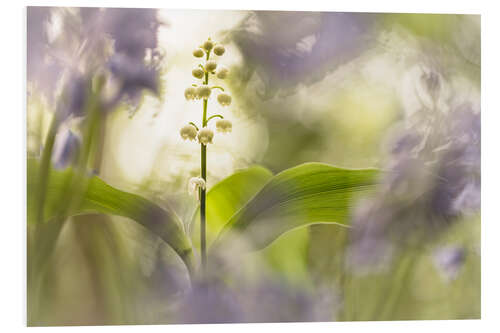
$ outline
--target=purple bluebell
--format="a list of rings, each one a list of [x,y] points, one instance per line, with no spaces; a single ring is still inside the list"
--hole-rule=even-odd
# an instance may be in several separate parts
[[[85,113],[85,103],[86,103],[90,93],[90,78],[84,76],[78,73],[73,73],[68,80],[56,107],[56,114],[60,121],[64,121],[69,117],[82,117]]]
[[[162,23],[158,19],[158,9],[135,8],[106,8],[103,17],[104,32],[108,33],[114,41],[114,49],[116,53],[124,54],[131,58],[141,61],[143,61],[148,49],[153,50],[158,47],[157,31]]]
[[[52,156],[52,163],[56,169],[63,169],[69,166],[76,161],[81,144],[81,138],[69,129],[65,128],[60,131],[57,135]]]
[[[319,80],[342,64],[347,62],[360,55],[362,51],[371,46],[369,37],[374,30],[374,22],[378,14],[322,12],[289,12],[257,11],[252,13],[232,32],[231,36],[241,51],[246,65],[254,69],[265,84],[266,96],[273,96],[279,89],[292,89],[299,83],[309,84]]]
[[[107,70],[112,74],[109,78],[114,86],[118,87],[114,96],[107,96],[111,100],[103,103],[104,108],[111,108],[123,101],[137,103],[144,88],[158,94],[158,70],[161,54],[158,50],[157,30],[161,24],[157,17],[158,10],[154,9],[81,8],[69,10],[69,9],[45,7],[29,7],[28,12],[28,82],[35,84],[36,88],[48,93],[52,98],[56,85],[62,87],[60,94],[62,101],[58,101],[57,111],[64,113],[58,117],[66,119],[68,115],[81,116],[83,103],[87,90],[81,89],[85,84],[81,83],[80,77],[90,78],[95,74]],[[56,13],[62,25],[61,33],[49,41],[48,29],[53,13]]]
[[[145,66],[142,61],[138,61],[124,54],[114,54],[109,61],[108,66],[113,77],[118,81],[119,91],[110,103],[112,105],[116,102],[124,97],[129,101],[136,103],[143,89],[148,89],[154,93],[158,93],[158,82],[157,73],[155,69]]]
[[[331,321],[333,311],[330,303],[321,302],[303,289],[297,286],[291,286],[287,282],[275,278],[271,279],[268,278],[247,287],[240,291],[241,297],[245,304],[246,322],[299,322],[322,321]]]
[[[458,277],[466,259],[466,252],[464,247],[458,246],[445,246],[438,249],[434,252],[433,257],[434,263],[438,271],[443,278],[447,281],[453,281]]]
[[[297,322],[320,321],[330,321],[332,318],[334,302],[327,297],[315,297],[304,289],[297,286],[292,286],[282,280],[267,278],[263,278],[254,282],[237,280],[229,287],[218,279],[204,282],[196,282],[191,289],[179,303],[174,315],[177,323],[235,323],[258,322]]]
[[[63,70],[62,65],[50,56],[50,48],[47,29],[51,21],[51,7],[39,7],[29,6],[27,9],[27,79],[28,83],[35,84],[37,89],[43,93],[49,100],[53,99],[57,82]]]
[[[354,211],[352,220],[351,245],[348,252],[349,262],[353,269],[360,271],[367,269],[386,267],[390,262],[394,248],[406,248],[418,246],[445,230],[461,216],[480,212],[480,145],[480,113],[474,110],[470,104],[463,104],[446,113],[436,111],[430,119],[426,114],[410,128],[405,128],[403,132],[393,140],[389,150],[389,157],[382,171],[380,183],[375,195],[362,202]]]
[[[244,311],[237,298],[236,294],[220,283],[210,283],[196,283],[192,288],[185,296],[178,306],[175,315],[175,322],[180,323],[195,323],[199,324],[216,323],[229,323],[244,322]]]

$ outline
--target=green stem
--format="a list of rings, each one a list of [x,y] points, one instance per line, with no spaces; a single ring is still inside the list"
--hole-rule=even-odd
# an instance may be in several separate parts
[[[218,118],[222,119],[225,118],[221,115],[218,114],[210,116],[207,120],[207,125],[208,123],[211,119],[215,118],[219,117]]]
[[[415,255],[412,254],[400,260],[399,266],[393,276],[393,282],[391,286],[391,290],[384,296],[383,305],[379,309],[380,312],[377,320],[397,320],[398,313],[395,313],[405,287],[407,288],[411,281],[411,279],[416,263],[417,259]]]
[[[193,122],[190,122],[188,123],[195,127],[198,132],[199,130],[199,129],[197,125]]]
[[[200,194],[200,232],[201,254],[201,260],[203,272],[205,272],[206,268],[206,189],[200,189],[201,193]],[[201,177],[206,181],[206,146],[201,143]]]
[[[51,160],[55,139],[59,126],[60,121],[57,114],[55,114],[52,120],[45,143],[41,158],[41,165],[38,177],[40,182],[38,189],[37,202],[37,223],[43,223],[44,213],[45,200],[46,196],[46,189],[50,176],[49,172]]]
[[[200,236],[201,258],[201,262],[203,275],[205,275],[207,263],[206,246],[206,184],[204,189],[200,189]],[[201,178],[207,183],[206,175],[207,171],[206,162],[207,146],[201,143]],[[204,98],[203,103],[203,108],[202,127],[206,127],[208,122],[207,117],[207,110],[208,100]],[[207,85],[208,83],[209,74],[205,72],[204,80],[204,84]],[[206,60],[209,61],[210,52],[207,52],[206,56]]]

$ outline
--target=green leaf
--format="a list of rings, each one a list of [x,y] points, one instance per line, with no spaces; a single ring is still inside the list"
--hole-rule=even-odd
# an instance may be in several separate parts
[[[212,187],[207,194],[207,244],[210,244],[216,237],[230,218],[254,196],[273,176],[272,172],[265,168],[260,166],[255,166],[241,170],[224,179]],[[199,208],[192,219],[193,231],[192,236],[199,235]],[[193,237],[196,243],[199,241],[199,237]]]
[[[252,249],[257,250],[267,246],[282,234],[293,229],[313,224],[326,223],[335,223],[341,225],[346,225],[352,207],[356,197],[365,194],[374,188],[378,171],[374,169],[344,169],[321,163],[307,163],[284,171],[272,178],[245,206],[232,216],[212,246],[212,250],[220,249],[224,245],[228,246],[238,237],[242,236],[251,242]]]
[[[292,230],[283,234],[268,246],[262,250],[253,253],[261,255],[266,261],[273,271],[282,275],[282,277],[302,285],[309,279],[308,262],[308,247],[310,242],[309,227],[305,227]]]
[[[132,219],[150,231],[158,236],[173,248],[191,270],[193,257],[191,244],[183,229],[181,222],[175,214],[140,196],[119,190],[107,184],[96,176],[85,178],[86,186],[82,187],[84,191],[76,204],[67,206],[71,198],[61,198],[61,193],[67,193],[67,184],[76,173],[72,169],[68,168],[62,171],[51,169],[45,200],[44,221],[49,221],[65,211],[65,217],[93,213],[98,213],[122,216]],[[29,159],[27,183],[28,187],[28,224],[36,223],[36,217],[34,211],[36,204],[36,189],[39,182],[38,174],[39,162],[34,159]],[[74,196],[79,194],[70,193]]]

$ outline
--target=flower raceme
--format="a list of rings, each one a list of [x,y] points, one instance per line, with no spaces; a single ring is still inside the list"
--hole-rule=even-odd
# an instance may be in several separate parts
[[[208,101],[212,95],[213,90],[219,89],[222,91],[217,96],[218,103],[222,106],[230,106],[232,102],[232,96],[225,92],[223,87],[217,86],[212,86],[208,85],[208,79],[210,75],[214,75],[219,79],[225,79],[229,72],[228,68],[220,65],[214,60],[210,60],[210,54],[212,53],[220,57],[225,53],[225,47],[215,42],[209,38],[198,48],[194,49],[192,54],[196,58],[201,58],[205,57],[205,64],[200,64],[192,70],[192,76],[197,79],[202,80],[201,84],[196,83],[185,89],[184,94],[187,101],[201,100]],[[215,115],[211,117],[207,117],[205,113],[201,126],[197,127],[194,123],[190,123],[181,128],[180,133],[182,139],[192,141],[196,140],[201,144],[206,145],[213,142],[214,132],[207,127],[209,121],[214,117],[219,118],[216,123],[217,132],[224,133],[229,133],[232,129],[232,123],[220,115]]]

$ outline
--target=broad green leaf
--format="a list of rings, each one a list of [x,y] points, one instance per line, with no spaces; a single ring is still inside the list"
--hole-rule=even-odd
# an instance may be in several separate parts
[[[230,218],[262,188],[273,176],[270,170],[260,166],[254,166],[239,171],[224,179],[212,187],[207,194],[207,243],[210,244],[221,230]],[[199,208],[192,221],[193,231],[193,237],[196,246],[200,238],[195,236],[199,234]]]
[[[77,205],[71,205],[69,211],[65,212],[66,216],[71,216],[92,213],[98,213],[122,216],[132,219],[150,231],[158,236],[174,249],[190,269],[192,268],[192,249],[181,223],[175,214],[140,196],[119,190],[107,184],[97,176],[85,178],[87,183]],[[61,198],[61,193],[65,193],[66,183],[76,173],[69,168],[62,171],[51,169],[50,173],[45,206],[44,221],[48,221],[59,215],[69,198]],[[35,194],[38,181],[37,173],[38,161],[31,158],[28,162],[28,192],[28,223],[34,223]]]
[[[308,265],[308,248],[310,241],[309,230],[308,226],[303,228],[298,228],[285,233],[264,249],[256,252],[264,257],[271,269],[280,274],[285,278],[303,285],[309,278]]]
[[[376,182],[376,177],[379,172],[375,169],[344,169],[321,163],[307,163],[296,167],[288,169],[273,177],[245,206],[232,216],[212,246],[212,250],[219,250],[225,245],[229,246],[236,239],[241,236],[251,242],[251,248],[256,250],[264,248],[285,232],[300,227],[312,224],[327,223],[335,223],[341,225],[346,225],[355,198],[372,190]]]

